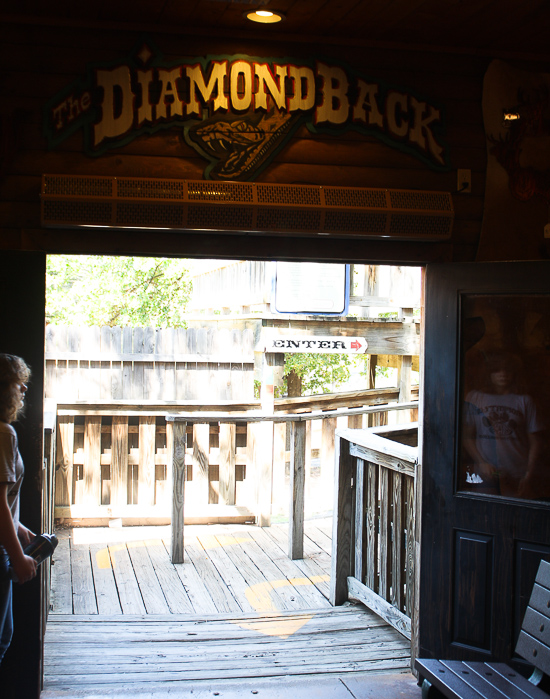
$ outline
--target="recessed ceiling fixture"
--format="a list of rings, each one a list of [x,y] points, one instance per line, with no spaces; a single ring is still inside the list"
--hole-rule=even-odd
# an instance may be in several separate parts
[[[283,20],[285,17],[283,13],[278,11],[262,10],[256,10],[254,11],[248,11],[244,13],[246,18],[253,22],[270,24],[273,23],[277,23]]]

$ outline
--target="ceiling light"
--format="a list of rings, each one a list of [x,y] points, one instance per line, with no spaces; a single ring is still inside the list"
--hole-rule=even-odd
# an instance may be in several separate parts
[[[255,11],[250,11],[245,13],[245,17],[253,22],[270,24],[273,23],[277,23],[281,21],[285,18],[284,14],[282,12],[265,10],[257,10]]]

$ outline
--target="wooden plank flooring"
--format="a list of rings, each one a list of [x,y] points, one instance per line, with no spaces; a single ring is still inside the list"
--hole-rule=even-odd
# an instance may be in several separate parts
[[[73,528],[57,530],[59,544],[55,553],[52,571],[51,613],[84,615],[189,614],[231,614],[318,609],[329,607],[331,519],[307,521],[303,561],[290,561],[287,552],[287,525],[276,525],[264,529],[249,525],[186,525],[185,530],[185,563],[173,565],[170,560],[170,527]]]
[[[142,698],[203,697],[220,696],[227,699],[256,694],[265,699],[325,699],[389,699],[421,696],[410,672],[410,646],[406,639],[362,605],[350,604],[332,609],[328,601],[331,537],[330,520],[307,521],[304,560],[290,561],[287,555],[286,524],[264,529],[246,525],[186,526],[185,564],[173,565],[169,559],[169,527],[109,529],[68,529],[59,531],[60,542],[53,567],[52,604],[45,640],[43,699],[119,697],[123,695]]]
[[[321,682],[330,678],[365,678],[374,673],[409,673],[410,649],[407,640],[371,612],[360,606],[350,605],[331,609],[262,614],[201,616],[187,615],[97,616],[53,615],[48,624],[45,646],[45,697],[68,696],[62,692],[72,691],[74,696],[113,696],[124,693],[133,697],[148,691],[147,696],[155,696],[155,691],[198,690],[205,687],[216,687],[219,694],[228,687],[226,683],[290,678]],[[256,693],[251,684],[248,692]]]

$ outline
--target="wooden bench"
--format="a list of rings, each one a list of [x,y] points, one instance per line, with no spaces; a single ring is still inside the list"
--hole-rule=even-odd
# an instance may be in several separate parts
[[[546,675],[550,675],[550,563],[541,561],[535,582],[516,647],[516,653],[533,665],[535,670],[529,680],[524,677],[507,665],[502,663],[417,659],[415,663],[422,689],[422,699],[435,699],[442,696],[452,699],[540,699],[548,699],[549,695],[537,685]]]

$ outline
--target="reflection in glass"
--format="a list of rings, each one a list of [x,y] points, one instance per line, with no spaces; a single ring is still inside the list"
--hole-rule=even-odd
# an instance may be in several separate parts
[[[458,489],[479,493],[531,499],[550,499],[550,475],[548,430],[550,413],[550,298],[545,296],[470,295],[462,297],[461,312],[461,429]]]

